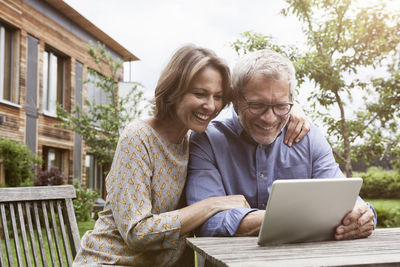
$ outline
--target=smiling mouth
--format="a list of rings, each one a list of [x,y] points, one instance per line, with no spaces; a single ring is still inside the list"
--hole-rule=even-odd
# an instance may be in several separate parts
[[[258,128],[264,130],[265,131],[269,131],[274,129],[275,127],[275,125],[269,127],[265,127],[263,126],[257,125]]]
[[[212,116],[209,115],[198,113],[193,112],[193,115],[197,118],[203,121],[205,121],[210,120],[208,119]]]

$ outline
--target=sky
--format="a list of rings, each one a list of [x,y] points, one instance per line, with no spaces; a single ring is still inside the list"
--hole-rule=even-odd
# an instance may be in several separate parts
[[[145,96],[151,100],[160,74],[175,50],[187,43],[191,43],[209,48],[225,59],[230,67],[234,66],[238,56],[230,44],[240,38],[241,33],[251,30],[257,33],[272,36],[278,43],[294,45],[304,48],[305,38],[301,30],[301,25],[294,16],[285,17],[279,13],[286,5],[285,0],[143,0],[63,0],[66,2],[90,21],[139,58],[141,60],[124,64],[125,79],[141,83],[144,87]],[[309,93],[313,88],[309,85],[306,89],[301,88],[297,100],[304,105]],[[393,8],[400,10],[400,0],[384,0]],[[374,3],[379,0],[359,0],[360,5]]]
[[[251,30],[264,34],[269,34],[285,43],[297,43],[304,40],[300,27],[294,18],[286,18],[278,14],[285,5],[284,1],[278,0],[205,0],[201,1],[185,0],[112,0],[66,0],[66,2],[102,30],[138,57],[141,61],[135,61],[130,64],[131,68],[130,76],[132,81],[140,82],[146,89],[146,95],[152,96],[160,73],[176,49],[185,44],[191,43],[209,48],[225,59],[231,68],[234,64],[238,54],[229,45],[239,38],[241,33]],[[129,64],[125,64],[125,79],[129,79]]]

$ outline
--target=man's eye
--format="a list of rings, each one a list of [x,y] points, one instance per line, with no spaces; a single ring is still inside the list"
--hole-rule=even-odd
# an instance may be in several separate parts
[[[279,110],[287,110],[289,105],[283,104],[281,105],[276,105],[275,108]]]
[[[253,109],[264,109],[265,105],[260,103],[251,103],[249,106]]]

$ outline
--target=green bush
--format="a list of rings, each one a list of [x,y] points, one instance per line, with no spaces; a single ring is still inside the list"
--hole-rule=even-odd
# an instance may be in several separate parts
[[[99,195],[100,194],[96,191],[91,189],[86,189],[82,188],[81,184],[77,179],[74,183],[74,185],[76,192],[76,199],[73,200],[73,203],[75,211],[76,219],[81,222],[88,221],[91,219],[91,213],[96,199]]]
[[[395,171],[385,171],[379,167],[370,167],[367,172],[361,173],[354,173],[353,177],[354,176],[363,178],[363,185],[360,192],[360,196],[363,198],[395,198],[400,199],[400,174]]]
[[[33,179],[34,174],[34,170],[37,166],[41,164],[41,159],[34,154],[28,149],[26,145],[9,139],[4,139],[0,138],[0,157],[2,158],[5,170],[5,178],[6,186],[13,187],[23,185],[30,184]]]
[[[400,227],[400,207],[398,208],[389,209],[385,209],[375,208],[375,209],[377,213],[377,219],[378,217],[377,226],[380,227],[386,227],[384,228],[393,227]]]

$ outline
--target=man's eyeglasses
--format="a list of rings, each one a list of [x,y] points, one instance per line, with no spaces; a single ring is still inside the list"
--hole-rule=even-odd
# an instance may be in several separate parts
[[[288,103],[268,104],[260,102],[248,100],[241,94],[240,95],[245,101],[247,105],[247,110],[254,115],[260,116],[264,114],[269,108],[272,108],[274,114],[277,116],[281,117],[286,115],[290,112],[293,105],[293,103],[289,102]]]

